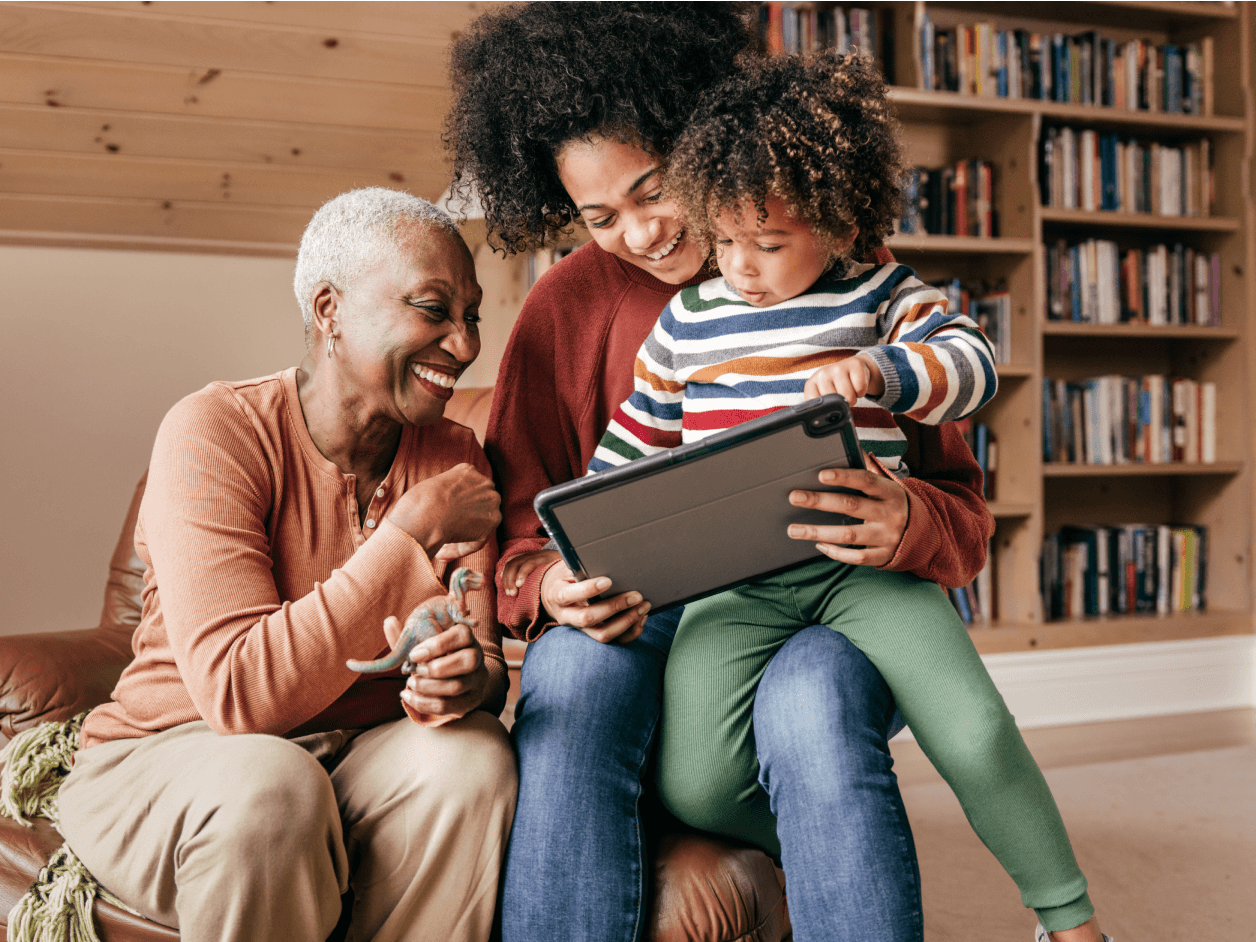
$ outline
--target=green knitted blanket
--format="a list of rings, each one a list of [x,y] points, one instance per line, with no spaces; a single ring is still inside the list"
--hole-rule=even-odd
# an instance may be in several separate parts
[[[40,871],[35,881],[8,915],[7,938],[12,942],[100,942],[92,917],[93,901],[98,897],[129,912],[138,914],[97,882],[65,842]],[[58,797],[60,786],[69,773],[86,712],[65,722],[46,722],[15,737],[0,753],[0,812],[26,827],[33,827],[32,817],[44,817],[59,826]]]

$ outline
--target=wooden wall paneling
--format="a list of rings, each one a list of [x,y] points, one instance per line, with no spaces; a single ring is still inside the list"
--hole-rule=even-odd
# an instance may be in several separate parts
[[[0,241],[6,244],[107,245],[111,247],[164,248],[181,251],[223,251],[236,242],[242,254],[295,255],[296,247],[313,209],[200,202],[187,200],[129,199],[0,193]]]
[[[0,5],[0,52],[112,60],[146,64],[246,70],[252,72],[443,87],[445,80],[445,61],[449,36],[425,38],[342,31],[333,36],[324,29],[296,25],[258,26],[99,6],[8,2]]]
[[[70,108],[246,119],[427,132],[437,130],[450,102],[447,88],[271,75],[239,70],[215,70],[203,67],[161,66],[0,53],[0,102],[36,105],[54,109]]]
[[[7,193],[45,194],[238,202],[260,205],[305,207],[311,210],[342,191],[365,186],[401,186],[385,171],[345,168],[287,167],[219,161],[129,157],[123,154],[86,155],[0,149],[0,187]],[[439,164],[406,168],[401,175],[416,192],[439,194],[447,184],[447,174]]]
[[[330,125],[287,123],[259,120],[97,110],[82,108],[50,108],[42,105],[0,104],[0,148],[87,155],[121,154],[130,157],[196,159],[254,163],[288,167],[352,168],[401,174],[406,169],[440,167],[443,161],[442,145],[436,132],[353,128]],[[393,178],[398,185],[408,181]]]
[[[15,2],[0,4],[0,241],[46,244],[114,244],[216,252],[234,241],[244,253],[289,254],[312,210],[341,191],[366,185],[396,186],[435,201],[447,187],[448,173],[439,136],[449,99],[445,74],[448,42],[485,3],[61,3]]]
[[[101,2],[80,2],[69,5],[123,10],[148,15],[176,15],[183,18],[199,18],[267,25],[285,26],[295,24],[333,31],[342,30],[379,33],[447,41],[463,28],[470,17],[500,4],[493,2],[373,2],[366,0],[347,2],[308,2],[304,0],[285,0],[281,3],[229,0],[219,2],[152,0],[101,0]]]

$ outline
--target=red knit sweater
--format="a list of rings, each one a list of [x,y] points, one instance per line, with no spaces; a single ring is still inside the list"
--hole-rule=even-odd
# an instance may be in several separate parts
[[[545,568],[536,569],[514,597],[501,592],[501,568],[512,556],[542,548],[549,539],[531,507],[534,496],[547,487],[582,476],[617,406],[632,393],[634,357],[668,300],[681,288],[710,276],[705,270],[683,285],[669,285],[589,243],[549,269],[530,291],[511,335],[499,371],[486,437],[486,449],[503,497],[503,522],[499,533],[498,614],[502,624],[518,637],[532,641],[553,623],[540,605],[540,585]],[[982,567],[994,525],[982,495],[982,473],[954,424],[930,427],[895,417],[908,439],[907,463],[915,476],[903,482],[909,497],[909,523],[894,558],[883,568],[910,572],[950,587],[968,584]]]

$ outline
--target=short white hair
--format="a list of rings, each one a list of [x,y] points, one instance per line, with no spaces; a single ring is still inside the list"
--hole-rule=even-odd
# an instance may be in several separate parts
[[[348,191],[323,204],[314,214],[303,233],[298,251],[293,287],[305,323],[307,344],[313,332],[313,295],[318,284],[325,282],[344,292],[362,275],[399,250],[399,222],[408,221],[427,228],[443,230],[462,240],[458,227],[447,213],[426,200],[406,192],[382,187],[370,187]]]

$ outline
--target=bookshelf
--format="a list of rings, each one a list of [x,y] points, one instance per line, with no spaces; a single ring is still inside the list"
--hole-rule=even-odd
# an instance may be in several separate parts
[[[999,366],[1000,392],[973,420],[988,424],[998,437],[997,489],[990,502],[997,528],[992,546],[996,619],[972,625],[972,638],[983,653],[1246,634],[1253,631],[1251,547],[1254,510],[1249,408],[1256,355],[1249,342],[1252,303],[1243,274],[1252,253],[1247,152],[1252,144],[1245,98],[1248,92],[1249,11],[1243,3],[1090,2],[1025,4],[953,2],[765,4],[761,22],[777,7],[793,6],[800,18],[821,18],[857,8],[874,12],[875,51],[887,74],[912,166],[938,168],[975,158],[994,164],[998,235],[992,238],[925,234],[895,235],[889,243],[897,258],[932,283],[958,279],[1006,285],[1011,297],[1011,361]],[[1192,52],[1196,114],[922,88],[921,30],[926,16],[936,31],[989,23],[990,30],[1112,39],[1107,51],[1171,46]],[[1038,568],[1043,536],[1066,526],[1113,526],[1129,522],[1207,526],[1207,610],[1193,614],[1088,616],[1044,622]],[[1107,374],[1180,377],[1217,384],[1217,460],[1212,463],[1059,464],[1043,460],[1043,379],[1079,380]],[[1220,324],[1077,323],[1047,318],[1047,245],[1093,240],[1115,241],[1123,250],[1178,244],[1219,259]],[[1214,198],[1205,212],[1191,216],[1045,207],[1040,198],[1040,146],[1048,128],[1064,127],[1184,148],[1208,140]],[[802,37],[833,34],[831,26],[799,27]]]

